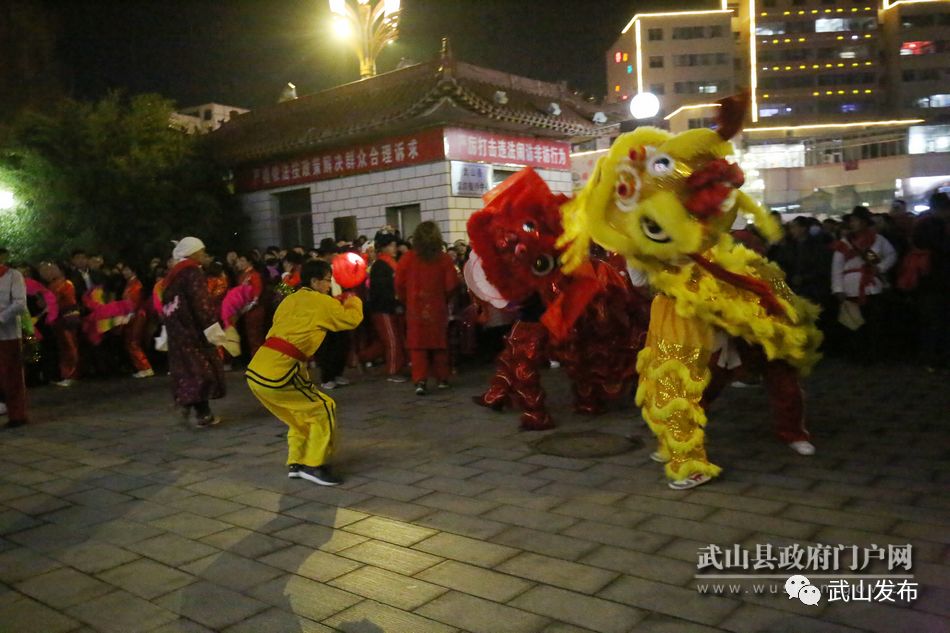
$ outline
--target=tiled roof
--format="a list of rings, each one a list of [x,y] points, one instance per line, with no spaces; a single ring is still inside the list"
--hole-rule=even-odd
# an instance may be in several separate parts
[[[429,62],[414,65],[250,112],[231,119],[209,137],[218,156],[225,161],[234,164],[292,154],[365,140],[382,135],[409,132],[442,124],[516,132],[523,135],[571,139],[582,139],[607,134],[619,124],[618,110],[592,104],[572,94],[565,85],[538,81],[455,61],[444,44],[441,56]],[[591,119],[596,111],[605,111],[607,123],[596,124]],[[494,98],[497,91],[504,91],[508,101],[500,103]],[[560,115],[547,112],[550,103],[559,104]]]

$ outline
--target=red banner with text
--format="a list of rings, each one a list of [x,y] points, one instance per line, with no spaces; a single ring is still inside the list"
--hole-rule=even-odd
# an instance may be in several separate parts
[[[477,161],[500,164],[517,164],[549,169],[570,170],[570,143],[562,141],[503,135],[482,131],[477,131],[454,128],[446,128],[445,133],[446,158],[463,161],[473,162]]]

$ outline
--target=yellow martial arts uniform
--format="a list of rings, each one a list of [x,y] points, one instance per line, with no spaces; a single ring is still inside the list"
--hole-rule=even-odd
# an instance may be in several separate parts
[[[332,453],[336,425],[335,402],[327,395],[319,391],[311,381],[306,363],[264,344],[255,354],[248,367],[245,375],[252,392],[265,407],[288,426],[288,463],[313,467],[324,465]],[[273,325],[267,335],[268,339],[277,338],[291,344],[305,358],[312,357],[323,341],[327,332],[354,329],[363,319],[362,301],[353,295],[342,304],[338,300],[309,288],[302,288],[281,301],[273,320]]]

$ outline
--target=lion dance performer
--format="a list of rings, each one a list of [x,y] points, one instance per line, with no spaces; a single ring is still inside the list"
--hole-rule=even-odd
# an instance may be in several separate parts
[[[780,229],[763,209],[740,190],[744,177],[739,167],[725,159],[735,151],[728,141],[740,129],[748,98],[744,96],[720,101],[718,129],[694,129],[677,135],[647,126],[619,136],[578,196],[563,207],[565,232],[559,243],[569,245],[564,255],[566,271],[575,269],[586,261],[590,240],[625,256],[633,267],[643,270],[658,293],[652,304],[647,341],[636,362],[640,380],[635,399],[660,444],[653,458],[664,463],[671,489],[690,489],[720,474],[720,467],[707,460],[704,432],[706,417],[701,401],[710,377],[709,367],[718,330],[762,348],[768,360],[784,363],[798,371],[782,374],[795,382],[816,363],[821,336],[814,324],[820,309],[791,292],[779,267],[732,240],[728,232],[738,212],[750,214],[763,234],[774,241]]]
[[[537,321],[525,318],[515,323],[497,360],[497,370],[486,393],[473,399],[478,405],[499,409],[512,404],[522,408],[521,427],[526,430],[544,430],[555,426],[545,405],[545,394],[540,381],[540,370],[550,359],[560,362],[572,381],[575,412],[595,414],[603,411],[607,402],[627,393],[635,378],[635,354],[644,344],[648,301],[637,293],[621,271],[602,259],[591,259],[567,276],[559,268],[560,249],[555,245],[562,232],[560,208],[568,198],[551,192],[544,181],[530,168],[526,168],[485,195],[486,206],[468,220],[468,231],[473,252],[466,267],[466,282],[476,297],[497,307],[536,305],[542,313]]]

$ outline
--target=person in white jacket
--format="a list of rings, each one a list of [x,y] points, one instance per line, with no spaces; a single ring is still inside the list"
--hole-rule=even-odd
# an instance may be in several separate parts
[[[0,247],[0,391],[3,395],[8,420],[4,428],[13,428],[27,424],[27,402],[21,338],[22,332],[20,321],[21,315],[26,314],[28,319],[25,282],[22,275],[17,269],[7,267],[8,250]]]
[[[883,312],[881,296],[887,286],[885,275],[897,262],[898,256],[893,246],[873,228],[873,216],[867,207],[857,206],[847,218],[847,237],[834,243],[834,254],[832,259],[831,290],[842,306],[840,319],[843,324],[854,331],[851,341],[852,349],[861,360],[874,360],[874,350],[879,349]]]

